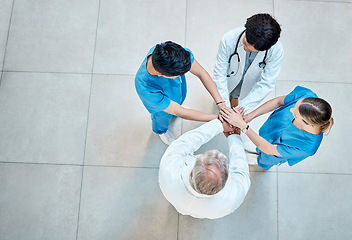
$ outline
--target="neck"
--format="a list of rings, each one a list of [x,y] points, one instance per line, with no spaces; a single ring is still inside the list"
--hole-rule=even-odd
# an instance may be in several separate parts
[[[147,72],[151,75],[155,76],[159,76],[160,74],[160,73],[156,71],[152,64],[152,58],[150,55],[147,60],[146,66]]]
[[[311,125],[305,125],[297,123],[297,120],[296,122],[294,118],[293,122],[294,126],[295,126],[301,130],[302,130],[309,133],[316,135],[319,135],[321,132],[321,128],[319,127],[315,127]]]

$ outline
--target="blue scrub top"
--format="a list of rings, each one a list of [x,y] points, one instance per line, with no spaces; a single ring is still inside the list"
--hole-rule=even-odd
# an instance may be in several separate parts
[[[317,97],[317,95],[309,89],[299,86],[297,86],[292,92],[285,97],[284,102],[284,106],[274,111],[260,129],[259,134],[262,137],[272,144],[277,144],[277,149],[281,157],[279,157],[272,155],[268,155],[261,151],[257,147],[257,152],[260,154],[257,159],[258,161],[258,165],[266,170],[270,169],[273,165],[281,164],[287,161],[290,166],[296,164],[306,158],[315,154],[321,143],[323,137],[323,133],[316,135],[306,132],[293,125],[294,115],[290,112],[290,108],[294,108],[297,101],[303,98],[310,97]]]
[[[149,51],[138,71],[135,78],[135,86],[138,94],[144,105],[151,115],[155,114],[164,110],[170,105],[170,100],[182,104],[186,97],[187,89],[186,79],[184,75],[178,77],[174,79],[169,79],[167,78],[150,75],[147,70],[146,65],[148,57],[151,55],[155,48],[154,45]],[[190,52],[191,58],[191,63],[193,63],[194,59],[193,53],[188,49],[184,48],[186,51]]]

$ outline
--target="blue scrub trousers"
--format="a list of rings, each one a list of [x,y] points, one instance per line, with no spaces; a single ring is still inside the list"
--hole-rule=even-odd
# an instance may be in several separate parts
[[[264,153],[257,148],[256,147],[256,151],[260,154],[259,155],[257,158],[258,166],[259,166],[265,170],[269,170],[272,166],[284,163],[283,159],[281,157],[277,157],[273,155],[268,155]]]
[[[178,117],[173,115],[172,115],[163,111],[159,112],[158,112],[151,115],[152,123],[152,127],[153,131],[157,134],[161,134],[165,133],[168,129],[169,124],[171,119],[174,118]]]

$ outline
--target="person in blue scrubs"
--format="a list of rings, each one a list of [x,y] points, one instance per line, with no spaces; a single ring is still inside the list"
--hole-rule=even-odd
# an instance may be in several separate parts
[[[320,98],[311,90],[298,85],[292,92],[285,96],[281,96],[273,99],[265,103],[252,112],[244,116],[229,108],[221,110],[222,117],[231,124],[240,128],[250,139],[257,147],[256,151],[259,155],[257,159],[258,165],[265,170],[269,170],[272,166],[286,162],[291,166],[298,163],[306,158],[315,154],[319,147],[323,138],[323,133],[330,131],[334,122],[332,116],[332,108],[326,101]],[[275,110],[269,117],[259,130],[259,135],[249,127],[248,123],[255,118],[274,110]]]
[[[200,79],[203,84],[214,100],[219,110],[225,106],[225,102],[222,99],[217,89],[215,84],[210,76],[205,70],[195,59],[192,52],[188,49],[181,46],[173,42],[169,41],[164,43],[158,44],[150,49],[146,57],[142,63],[135,77],[135,84],[136,90],[142,102],[151,115],[152,123],[152,128],[155,133],[159,134],[164,143],[168,145],[175,139],[168,129],[171,118],[179,117],[190,120],[201,121],[209,121],[218,117],[218,115],[206,113],[191,109],[188,109],[181,106],[186,97],[187,90],[186,77],[183,75],[189,71]]]

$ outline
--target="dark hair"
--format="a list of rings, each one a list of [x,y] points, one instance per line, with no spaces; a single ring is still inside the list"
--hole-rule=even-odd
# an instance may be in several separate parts
[[[183,75],[190,70],[191,66],[191,58],[190,53],[181,46],[171,41],[164,42],[166,43],[157,44],[152,54],[152,64],[155,70],[162,74],[166,76],[176,76]]]
[[[277,42],[280,36],[281,28],[277,21],[268,14],[266,13],[262,13],[254,15],[247,19],[247,21],[245,25],[246,29],[246,39],[248,43],[252,45],[256,50],[261,51],[267,50]]]
[[[320,98],[310,97],[308,97],[303,99],[298,109],[301,115],[308,123],[313,125],[320,126],[322,132],[326,132],[327,130],[331,131],[330,130],[334,123],[334,121],[332,117],[332,109],[329,103],[324,100]]]

